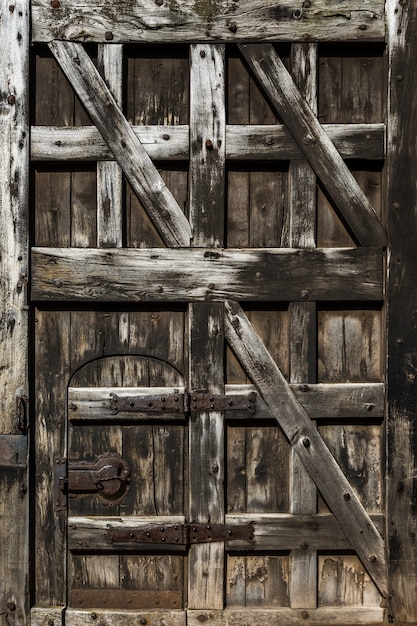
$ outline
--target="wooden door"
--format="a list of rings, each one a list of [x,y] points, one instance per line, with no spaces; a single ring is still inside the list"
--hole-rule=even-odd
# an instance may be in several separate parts
[[[98,3],[32,2],[33,61],[31,301],[33,305],[34,477],[33,624],[123,624],[243,626],[247,624],[378,624],[390,617],[384,479],[385,286],[387,237],[385,230],[385,17],[383,3],[352,2],[339,12],[305,1],[300,9],[259,3],[246,7],[186,2],[176,6],[161,2],[104,8]],[[186,539],[176,542],[176,528]]]

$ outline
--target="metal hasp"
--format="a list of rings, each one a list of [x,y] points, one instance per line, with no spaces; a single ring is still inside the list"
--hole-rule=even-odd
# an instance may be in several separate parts
[[[66,496],[73,497],[95,494],[102,503],[112,506],[120,503],[129,491],[130,473],[129,467],[125,460],[117,453],[105,453],[99,457],[95,463],[89,463],[84,461],[67,463],[65,459],[58,459],[56,463],[57,510],[66,508]]]
[[[138,528],[131,527],[123,528],[115,528],[110,526],[106,534],[107,541],[111,544],[118,543],[143,543],[173,545],[189,545],[199,543],[207,543],[211,542],[244,540],[251,542],[254,538],[254,534],[253,521],[243,525],[199,523],[192,523],[165,525],[149,525]]]
[[[252,392],[245,394],[222,395],[217,394],[213,394],[208,391],[188,393],[178,393],[174,391],[174,394],[152,395],[139,395],[127,397],[123,397],[119,396],[115,393],[111,395],[111,405],[112,409],[115,414],[120,411],[133,412],[173,412],[182,413],[188,415],[193,413],[215,411],[244,410],[254,414],[256,405],[256,393]]]

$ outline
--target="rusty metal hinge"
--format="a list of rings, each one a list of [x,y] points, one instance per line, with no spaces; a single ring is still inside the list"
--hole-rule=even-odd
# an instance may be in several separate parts
[[[256,406],[256,392],[252,392],[244,394],[213,394],[207,391],[202,392],[182,393],[178,390],[171,394],[139,395],[125,397],[119,396],[115,393],[111,394],[111,404],[112,410],[116,415],[119,411],[132,412],[163,412],[168,413],[172,412],[181,413],[188,415],[200,412],[219,411],[240,410],[248,411],[254,414]]]
[[[211,542],[244,540],[250,542],[254,539],[254,531],[253,522],[242,525],[199,523],[191,523],[164,525],[149,525],[138,528],[132,527],[119,528],[109,526],[106,536],[107,541],[111,544],[118,543],[143,543],[173,545],[188,545]]]
[[[80,497],[90,494],[96,495],[101,502],[110,506],[120,504],[129,491],[130,473],[129,467],[125,460],[116,453],[105,453],[99,457],[95,463],[88,463],[83,461],[67,463],[66,459],[57,459],[55,467],[56,510],[62,510],[66,508],[67,497]]]

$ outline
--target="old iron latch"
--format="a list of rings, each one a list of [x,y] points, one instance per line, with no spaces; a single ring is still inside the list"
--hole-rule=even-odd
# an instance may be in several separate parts
[[[119,411],[134,412],[173,412],[182,413],[187,415],[200,412],[218,411],[241,410],[248,411],[254,414],[256,403],[256,392],[252,392],[244,394],[214,394],[207,392],[179,393],[179,390],[171,394],[139,395],[125,397],[119,396],[115,393],[111,394],[111,404],[112,410],[116,415]]]
[[[84,461],[67,463],[66,459],[58,459],[55,466],[56,480],[56,502],[57,510],[65,509],[67,496],[72,497],[83,496],[89,494],[95,494],[102,503],[112,506],[120,503],[129,491],[130,472],[128,464],[116,453],[105,453],[99,457],[95,463],[89,463]]]
[[[173,545],[189,545],[199,543],[206,543],[211,542],[244,540],[250,542],[254,539],[254,533],[253,522],[241,525],[200,523],[191,523],[164,525],[147,525],[139,528],[131,527],[122,528],[109,526],[106,536],[107,541],[111,544],[118,543],[143,543]]]

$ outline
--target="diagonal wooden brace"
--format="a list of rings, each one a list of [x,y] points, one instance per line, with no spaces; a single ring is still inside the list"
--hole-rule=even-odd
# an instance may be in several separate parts
[[[283,375],[237,302],[229,300],[225,302],[225,335],[228,342],[302,462],[344,532],[351,542],[367,571],[384,597],[388,596],[388,586],[384,542],[380,534],[359,500],[340,468],[304,409],[296,398]]]
[[[109,89],[81,44],[61,41],[53,41],[48,45],[76,92],[97,128],[106,142],[145,209],[166,244],[173,247],[185,247],[190,245],[191,229],[187,219],[152,162],[143,146],[117,104]]]

